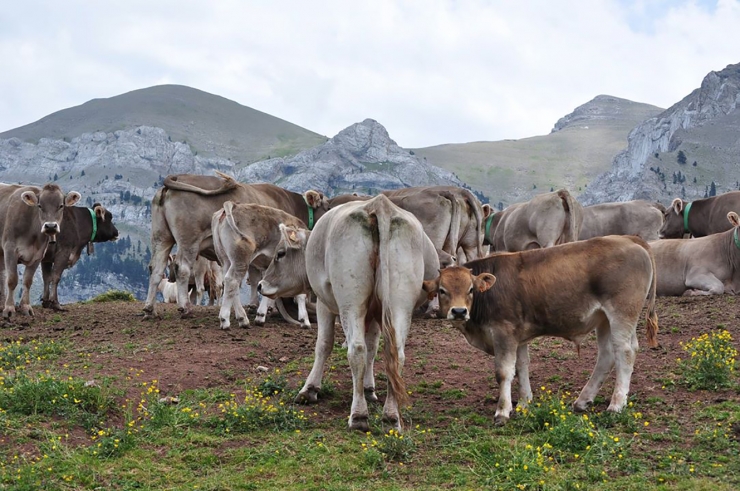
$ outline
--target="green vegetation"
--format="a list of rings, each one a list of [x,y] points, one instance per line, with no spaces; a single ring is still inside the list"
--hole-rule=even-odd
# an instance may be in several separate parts
[[[735,379],[736,363],[738,352],[733,346],[731,333],[724,329],[706,333],[682,345],[689,357],[685,360],[679,359],[679,365],[686,385],[693,389],[717,390],[735,385]]]
[[[131,292],[118,290],[110,290],[106,292],[95,297],[90,301],[95,302],[105,302],[118,301],[133,302],[137,300]]]

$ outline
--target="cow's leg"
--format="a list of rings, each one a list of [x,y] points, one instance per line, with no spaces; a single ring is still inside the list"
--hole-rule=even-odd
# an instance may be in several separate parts
[[[502,339],[494,342],[496,347],[495,372],[497,382],[499,386],[499,398],[494,417],[494,423],[498,426],[503,425],[509,420],[512,407],[511,387],[516,371],[516,358],[518,348],[514,340]],[[499,351],[499,345],[502,349]]]
[[[181,313],[181,318],[187,318],[192,317],[192,305],[189,296],[189,281],[193,265],[197,256],[197,250],[179,249],[177,255],[176,276],[178,304],[178,309]]]
[[[517,403],[517,407],[526,408],[533,397],[529,375],[529,363],[528,344],[524,343],[517,348],[516,371],[519,383],[519,397]]]
[[[18,283],[17,262],[17,257],[11,254],[5,253],[5,274],[6,278],[5,287],[5,305],[3,311],[3,317],[7,319],[11,317],[16,312],[15,307],[14,294]]]
[[[34,313],[30,303],[30,291],[32,284],[34,275],[38,267],[39,262],[34,264],[27,265],[24,271],[23,278],[22,291],[20,303],[20,313],[24,315],[34,316]]]
[[[392,311],[393,325],[389,328],[393,329],[396,343],[396,353],[398,361],[398,371],[397,376],[402,379],[403,368],[405,363],[405,344],[411,322],[412,312],[408,307],[413,305],[415,299],[408,299],[406,303],[399,302]],[[395,393],[392,384],[388,383],[388,395],[386,398],[383,410],[383,419],[393,425],[397,431],[401,431],[402,427],[402,420],[398,404],[399,399],[404,399],[406,394],[400,395]],[[386,361],[386,367],[388,367],[388,361]],[[387,344],[388,340],[386,337],[385,341]]]
[[[164,217],[162,208],[157,205],[157,209],[152,212],[152,237],[151,241],[152,253],[149,265],[149,285],[144,308],[144,318],[147,319],[156,316],[155,306],[159,283],[163,276],[168,263],[169,255],[175,243],[174,238],[169,231],[169,228]]]
[[[262,276],[261,272],[255,267],[250,265],[248,272],[248,280],[250,287],[250,298],[248,304],[248,309],[251,310],[257,309],[260,302],[259,296],[257,290],[257,286]]]
[[[306,305],[307,303],[307,294],[299,294],[294,299],[298,309],[298,321],[302,323],[304,327],[311,327],[310,321]]]
[[[342,309],[340,316],[342,324],[345,326],[348,337],[348,361],[351,369],[353,385],[353,394],[349,424],[349,428],[365,432],[369,431],[368,419],[369,415],[363,387],[367,365],[368,347],[365,341],[366,324],[365,326],[366,310],[365,306],[357,305],[351,305]],[[389,389],[389,398],[391,391]]]
[[[239,258],[235,258],[239,262],[225,261],[224,267],[226,271],[224,278],[224,294],[219,316],[222,329],[226,329],[230,326],[229,319],[232,306],[233,306],[236,319],[238,323],[239,327],[249,327],[249,321],[246,313],[241,304],[239,293],[241,284],[247,272],[249,262],[253,253],[253,249],[244,252],[247,254],[242,255],[240,250]]]
[[[269,309],[275,309],[275,300],[271,299],[267,297],[263,296],[259,304],[256,314],[255,320],[255,324],[262,327],[265,323],[267,314]]]
[[[724,284],[711,273],[703,273],[701,274],[693,274],[687,277],[685,284],[688,289],[683,295],[719,295],[724,293]]]
[[[374,366],[374,362],[378,349],[380,337],[380,327],[377,322],[371,321],[368,326],[365,336],[365,341],[367,348],[366,369],[363,383],[364,389],[364,393],[366,400],[373,402],[379,401],[375,391]]]
[[[66,311],[61,305],[58,299],[58,286],[62,275],[67,266],[67,261],[59,260],[53,263],[50,280],[49,289],[50,287],[49,307],[56,311]],[[42,269],[44,265],[42,262]]]
[[[52,270],[53,263],[46,262],[42,262],[41,265],[43,283],[42,300],[42,308],[51,308],[50,297],[50,289]]]
[[[615,363],[614,348],[611,337],[611,330],[608,321],[604,320],[596,329],[597,343],[598,347],[596,365],[587,383],[582,390],[574,404],[574,410],[579,411],[586,411],[595,398],[599,390],[606,378],[613,368]]]
[[[336,319],[336,315],[329,310],[328,307],[319,300],[316,305],[317,313],[317,339],[315,349],[315,357],[313,366],[302,389],[301,389],[296,398],[296,402],[305,403],[313,403],[317,402],[318,394],[320,390],[324,365],[333,348],[334,338],[334,326]]]
[[[615,385],[610,404],[606,411],[619,412],[626,406],[637,350],[635,329],[636,331],[637,315],[634,320],[630,322],[630,319],[621,319],[621,322],[612,322],[611,336],[611,340],[613,347],[615,362],[616,378]]]

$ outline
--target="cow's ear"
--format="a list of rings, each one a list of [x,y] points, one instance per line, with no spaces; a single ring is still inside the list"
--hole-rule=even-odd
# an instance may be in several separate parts
[[[733,228],[736,227],[740,226],[740,217],[736,212],[732,211],[728,212],[727,217],[731,224],[732,224]]]
[[[297,249],[301,248],[302,244],[305,243],[305,234],[300,233],[304,230],[291,226],[287,226],[282,223],[279,226],[282,236],[286,242],[288,247]]]
[[[323,195],[318,192],[313,190],[309,190],[304,193],[304,198],[307,204],[312,208],[317,208],[321,207]]]
[[[71,191],[66,195],[65,200],[65,206],[74,206],[81,198],[81,194],[75,191]]]
[[[107,210],[100,204],[98,204],[94,206],[93,210],[95,214],[101,221],[105,221],[105,214]]]
[[[440,277],[437,277],[436,279],[423,281],[422,289],[427,293],[427,297],[429,301],[435,298],[437,294],[439,282]]]
[[[676,214],[679,215],[682,213],[683,207],[683,202],[681,198],[675,198],[672,203],[672,207]]]
[[[34,192],[30,191],[26,191],[22,193],[21,198],[26,205],[31,206],[37,206],[39,202],[38,201],[38,197]]]
[[[496,281],[496,277],[492,274],[488,273],[482,273],[479,275],[474,277],[473,283],[478,292],[482,293],[490,289],[494,285]]]
[[[492,210],[491,206],[488,204],[483,204],[482,207],[483,214],[483,218],[489,218],[487,217],[491,214]]]

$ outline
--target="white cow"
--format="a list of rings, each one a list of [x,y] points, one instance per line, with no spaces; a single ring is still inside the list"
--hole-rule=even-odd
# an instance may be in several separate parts
[[[313,367],[297,398],[299,402],[315,402],[321,385],[323,366],[333,347],[335,319],[339,316],[347,338],[349,362],[353,380],[353,399],[349,423],[351,429],[369,431],[367,399],[376,400],[373,362],[378,348],[381,329],[385,338],[384,355],[389,386],[382,416],[400,431],[402,422],[398,407],[408,399],[401,373],[405,358],[404,349],[414,308],[427,300],[422,287],[424,279],[433,279],[437,274],[439,262],[434,246],[415,217],[396,206],[385,196],[380,195],[368,201],[348,203],[328,211],[310,235],[307,230],[281,226],[282,238],[274,258],[257,288],[262,294],[273,297],[294,295],[313,290],[317,297],[318,334]]]

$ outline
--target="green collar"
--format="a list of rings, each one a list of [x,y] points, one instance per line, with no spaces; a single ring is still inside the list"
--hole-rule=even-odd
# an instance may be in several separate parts
[[[96,237],[97,231],[97,224],[96,215],[94,211],[94,210],[88,208],[89,213],[90,212],[92,220],[92,232],[90,240],[90,242],[93,242]]]
[[[491,213],[487,218],[486,220],[484,238],[488,240],[488,242],[492,244],[492,239],[490,236],[490,230],[493,218],[494,218],[495,213]]]
[[[304,195],[303,198],[306,203],[308,211],[308,230],[312,230],[314,226],[314,210],[309,204]]]
[[[734,242],[737,248],[740,249],[740,239],[738,236],[738,227],[735,227],[735,229],[733,235]]]
[[[684,209],[683,215],[684,221],[684,227],[685,233],[687,233],[691,234],[690,230],[689,229],[688,222],[689,212],[693,202],[689,202]]]

